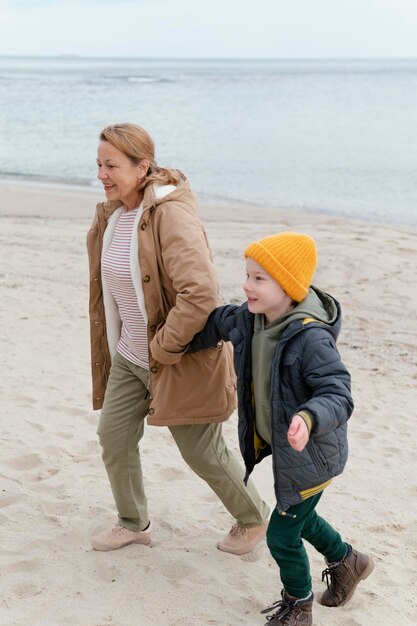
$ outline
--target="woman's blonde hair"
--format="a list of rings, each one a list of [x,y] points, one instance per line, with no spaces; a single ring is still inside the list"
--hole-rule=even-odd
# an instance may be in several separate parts
[[[142,159],[147,159],[150,164],[147,174],[140,186],[141,190],[151,183],[164,184],[172,184],[177,185],[184,177],[180,171],[157,166],[155,159],[155,148],[153,140],[147,132],[141,127],[137,125],[129,123],[121,123],[106,126],[100,133],[100,141],[106,141],[122,152],[137,166]]]

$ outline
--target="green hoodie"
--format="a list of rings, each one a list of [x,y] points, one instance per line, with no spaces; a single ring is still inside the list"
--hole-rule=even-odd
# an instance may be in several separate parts
[[[256,428],[257,432],[264,441],[271,444],[270,403],[270,376],[272,362],[275,350],[282,333],[289,324],[298,319],[312,318],[323,323],[333,323],[337,316],[337,310],[333,298],[316,288],[310,289],[307,296],[292,309],[269,325],[265,325],[265,318],[263,314],[256,314],[252,342],[252,370],[254,393]]]

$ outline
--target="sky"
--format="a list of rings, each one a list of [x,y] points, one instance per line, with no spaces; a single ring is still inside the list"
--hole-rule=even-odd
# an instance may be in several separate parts
[[[216,58],[410,58],[417,58],[417,0],[0,0],[0,55],[56,56],[61,55],[124,57]]]

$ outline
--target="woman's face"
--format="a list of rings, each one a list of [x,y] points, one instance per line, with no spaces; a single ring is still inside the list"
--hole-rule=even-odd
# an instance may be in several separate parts
[[[98,164],[98,179],[102,182],[106,196],[108,200],[119,200],[123,202],[127,209],[132,209],[137,207],[142,194],[138,189],[141,182],[146,175],[149,167],[149,161],[143,159],[137,166],[122,152],[107,141],[101,141],[98,147],[97,166]]]

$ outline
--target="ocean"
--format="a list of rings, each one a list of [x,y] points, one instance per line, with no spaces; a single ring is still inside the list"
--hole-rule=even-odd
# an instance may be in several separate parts
[[[188,176],[201,201],[227,205],[247,203],[261,207],[278,207],[417,227],[417,60],[350,61],[202,60],[0,57],[0,179],[96,187],[96,151],[99,131],[105,124],[126,121],[140,124],[150,132],[156,144],[156,156],[159,164],[180,169]]]

